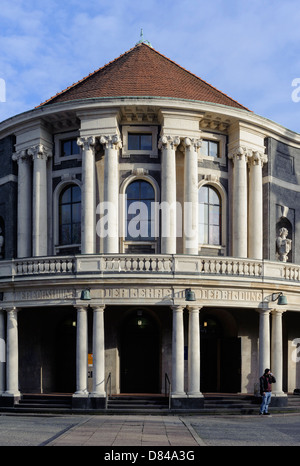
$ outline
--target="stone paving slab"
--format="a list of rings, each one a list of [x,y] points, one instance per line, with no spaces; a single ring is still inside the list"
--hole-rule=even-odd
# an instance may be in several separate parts
[[[78,425],[73,427],[47,444],[51,446],[117,446],[165,446],[198,447],[202,443],[200,438],[189,423],[184,422],[177,416],[151,416],[147,415],[135,416],[121,416],[94,416],[90,417]]]

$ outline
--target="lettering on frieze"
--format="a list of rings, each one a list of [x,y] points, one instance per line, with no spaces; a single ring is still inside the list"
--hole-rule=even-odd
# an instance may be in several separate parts
[[[60,300],[71,299],[76,297],[76,291],[73,289],[43,289],[41,290],[19,291],[15,292],[15,300],[18,301],[44,300]]]

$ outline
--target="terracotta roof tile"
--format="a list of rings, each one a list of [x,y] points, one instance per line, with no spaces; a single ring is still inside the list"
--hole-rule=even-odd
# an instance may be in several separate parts
[[[209,102],[248,110],[247,108],[185,69],[144,43],[140,43],[131,49],[106,65],[44,102],[40,106],[61,102],[91,98],[112,97],[136,97],[143,96],[175,98]]]

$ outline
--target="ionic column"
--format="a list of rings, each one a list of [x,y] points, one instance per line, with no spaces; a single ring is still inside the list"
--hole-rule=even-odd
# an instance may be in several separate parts
[[[184,175],[184,254],[198,254],[198,155],[197,150],[200,145],[200,139],[193,139],[185,138],[185,144]]]
[[[5,375],[6,365],[6,351],[5,330],[5,313],[3,309],[0,309],[0,397],[5,391],[5,383],[6,379]]]
[[[246,149],[239,147],[230,154],[229,155],[233,162],[233,209],[232,216],[233,220],[232,225],[232,255],[235,257],[247,257],[247,221],[248,223],[247,214],[247,153]]]
[[[12,396],[16,397],[20,396],[19,387],[19,373],[18,342],[18,325],[17,312],[18,312],[16,308],[6,309],[7,313],[7,340],[6,351],[7,349],[6,358],[6,390],[2,396]]]
[[[196,397],[198,398],[203,396],[200,391],[200,331],[199,310],[199,306],[188,306],[189,318],[189,326],[188,353],[188,393],[187,393],[189,397]]]
[[[270,310],[258,309],[259,315],[259,376],[263,375],[265,369],[270,367]]]
[[[272,334],[271,347],[272,351],[271,356],[271,371],[274,375],[276,379],[276,383],[272,387],[272,391],[274,395],[281,396],[285,394],[282,389],[283,379],[283,354],[282,356],[283,347],[282,338],[283,340],[282,329],[282,315],[284,311],[277,309],[271,310],[272,320]]]
[[[106,397],[105,388],[105,355],[104,332],[104,306],[93,307],[93,391],[90,396],[97,397]]]
[[[100,141],[104,146],[105,150],[104,165],[104,178],[105,182],[104,187],[104,203],[101,214],[105,213],[107,221],[106,231],[101,230],[100,235],[103,235],[103,253],[119,253],[119,181],[118,158],[119,149],[121,148],[121,142],[120,138],[117,134],[112,136],[101,136]]]
[[[184,336],[183,313],[183,306],[172,306],[173,315],[172,338],[172,397],[185,397],[186,395],[184,391]]]
[[[34,257],[39,256],[47,256],[47,239],[48,235],[47,222],[47,161],[50,154],[46,147],[40,144],[29,149],[28,154],[33,158],[33,187],[32,210],[32,216],[33,220],[32,225],[32,253]]]
[[[179,137],[163,136],[160,140],[159,147],[162,151],[161,162],[161,207],[162,211],[161,240],[161,253],[166,254],[176,254],[176,241],[177,237],[176,232],[176,157],[176,149],[180,142]]]
[[[81,197],[82,195],[81,204],[81,254],[91,254],[95,253],[96,235],[96,195],[95,162],[94,149],[95,141],[95,137],[81,137],[77,139],[77,143],[82,149],[82,190]]]
[[[18,163],[18,206],[17,211],[18,215],[17,228],[17,252],[18,258],[31,257],[31,227],[32,221],[31,188],[32,184],[31,165],[29,158],[26,151],[22,150],[15,153],[12,158]]]
[[[88,395],[88,337],[87,314],[87,308],[82,306],[77,306],[77,330],[76,353],[76,391],[73,396],[83,397]]]
[[[249,250],[248,257],[254,259],[263,259],[263,195],[262,172],[263,163],[267,161],[266,156],[263,154],[255,151],[249,159],[250,170],[249,175]]]

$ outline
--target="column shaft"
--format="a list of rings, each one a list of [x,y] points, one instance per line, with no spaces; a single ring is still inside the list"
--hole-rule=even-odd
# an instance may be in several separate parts
[[[105,389],[105,355],[104,332],[104,306],[101,306],[93,308],[93,389],[92,396],[104,397],[106,396]]]
[[[186,151],[185,152],[184,175],[184,254],[198,254],[198,159],[197,148],[199,145],[199,140],[192,140],[186,137],[185,142]]]
[[[184,391],[184,337],[183,314],[183,306],[172,306],[173,314],[172,342],[172,396],[185,397],[186,395]]]
[[[189,316],[189,332],[188,355],[188,397],[202,397],[200,390],[200,332],[199,311],[199,307],[188,306]]]
[[[273,394],[278,395],[283,395],[284,393],[282,389],[283,379],[283,357],[282,353],[283,349],[282,338],[283,338],[282,331],[282,317],[283,311],[275,309],[271,311],[272,317],[272,344],[271,371],[274,375],[276,379],[276,383],[273,385],[272,390]]]
[[[263,156],[257,152],[254,152],[250,161],[249,184],[249,258],[262,260],[263,256],[263,193],[262,174]]]
[[[87,308],[81,307],[77,307],[77,332],[76,355],[76,391],[75,396],[87,396],[88,394],[87,384],[88,370],[88,339],[87,316]]]
[[[270,367],[270,310],[259,310],[259,376],[263,375],[265,369]]]
[[[4,310],[1,309],[0,312],[0,395],[4,393],[6,384],[5,385],[6,379],[5,375],[6,365],[6,351],[5,330],[5,315]]]
[[[248,241],[247,234],[247,225],[248,221],[247,216],[247,155],[242,148],[238,148],[231,156],[234,165],[233,170],[233,212],[232,219],[233,217],[232,232],[232,251],[234,257],[247,257],[247,245]]]
[[[19,387],[19,373],[18,346],[18,328],[17,311],[16,307],[11,309],[7,309],[7,339],[6,372],[6,391],[3,396],[20,396]]]
[[[46,256],[48,252],[47,249],[47,236],[48,238],[47,222],[47,161],[49,154],[43,145],[38,145],[28,150],[28,154],[33,156],[33,187],[32,210],[33,225],[32,226],[32,253],[34,257],[39,256]]]
[[[81,227],[81,254],[91,254],[95,253],[96,235],[96,196],[95,161],[94,151],[95,137],[81,137],[77,139],[77,144],[82,147],[82,199],[81,206],[82,204]]]
[[[118,135],[112,136],[102,136],[99,141],[104,145],[105,149],[104,170],[104,177],[105,181],[104,190],[104,204],[102,213],[105,213],[107,220],[107,224],[105,227],[106,231],[102,230],[101,234],[103,235],[103,249],[104,253],[119,253],[119,182],[118,159],[118,151],[121,146],[121,142]]]
[[[177,227],[176,218],[176,148],[181,141],[178,137],[163,136],[160,141],[159,147],[162,149],[161,164],[161,223],[162,221],[161,230],[161,252],[164,254],[176,254],[176,242],[177,238],[176,231]]]
[[[18,214],[17,231],[17,252],[18,258],[31,257],[31,235],[32,213],[32,198],[31,193],[32,185],[31,166],[29,158],[27,155],[26,151],[20,151],[13,155],[13,160],[18,161],[18,206],[17,210]]]

